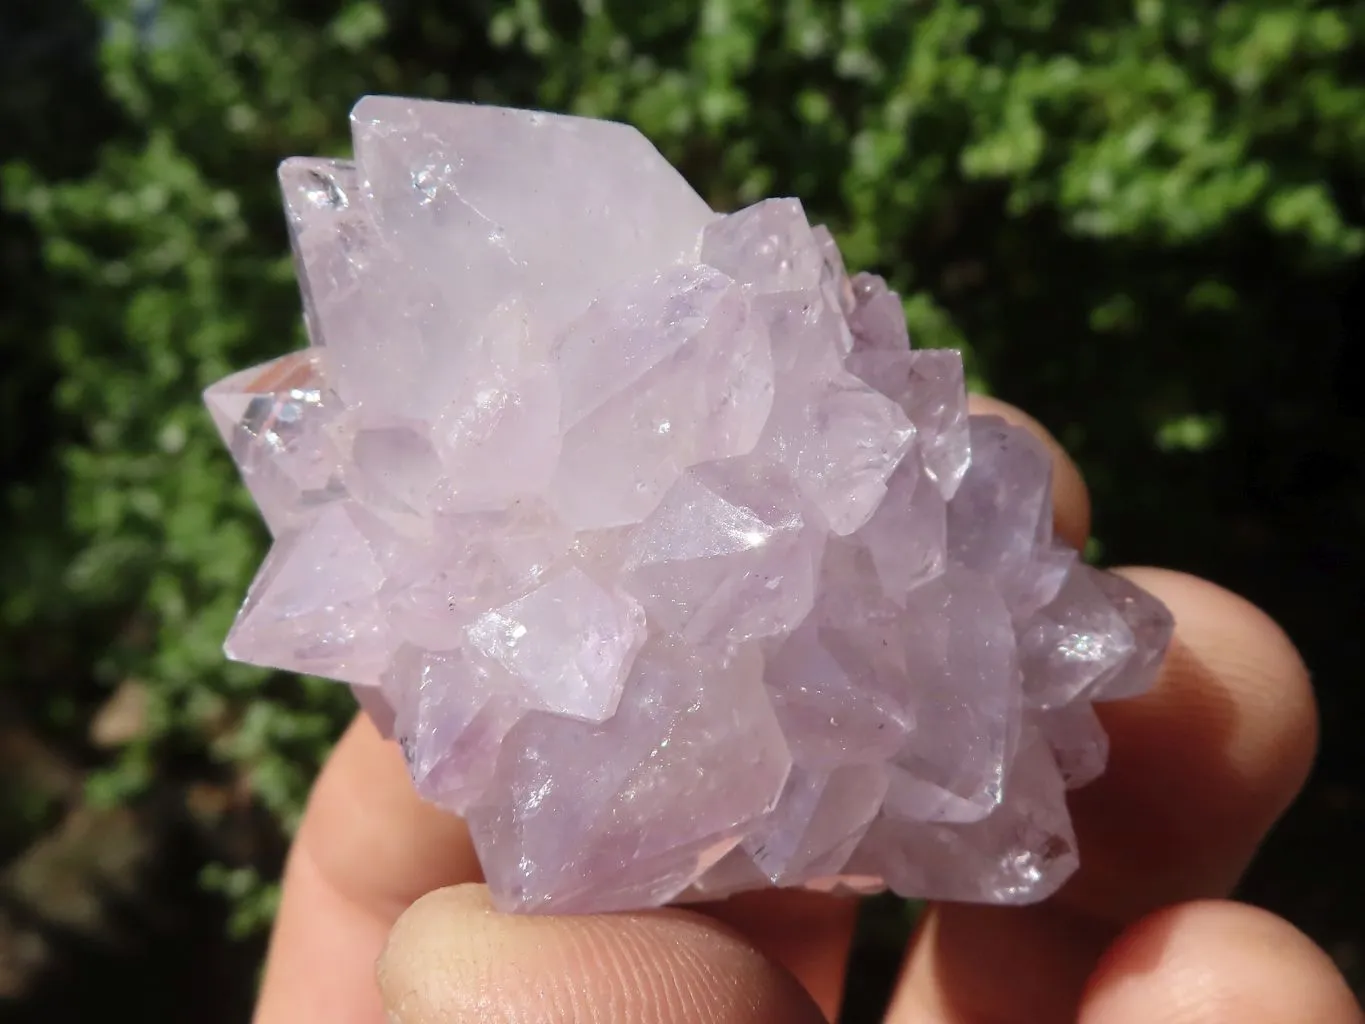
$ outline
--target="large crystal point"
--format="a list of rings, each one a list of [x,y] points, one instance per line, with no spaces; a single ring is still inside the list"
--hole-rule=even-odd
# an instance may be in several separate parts
[[[372,243],[355,255],[367,280],[365,290],[334,293],[330,302],[314,287],[314,320],[333,355],[337,389],[347,401],[368,402],[391,412],[437,413],[452,383],[467,373],[464,346],[453,341],[473,334],[507,296],[521,297],[532,332],[543,338],[581,312],[595,298],[645,270],[696,257],[700,231],[715,215],[644,137],[629,126],[559,115],[384,97],[363,98],[351,115],[360,194]]]
[[[345,495],[339,476],[342,458],[327,429],[340,411],[340,401],[326,388],[318,352],[294,352],[264,365],[232,375],[207,389],[204,397],[218,432],[234,457],[246,485],[272,532],[277,535],[305,519],[309,510]]]
[[[960,354],[910,347],[901,300],[878,276],[848,273],[834,235],[788,198],[717,216],[639,133],[628,126],[542,113],[379,97],[363,100],[352,115],[355,161],[292,158],[279,171],[311,347],[225,379],[205,393],[211,415],[275,539],[226,643],[233,659],[341,680],[401,752],[420,796],[466,819],[494,898],[503,909],[554,913],[631,909],[775,886],[1003,903],[1029,903],[1056,891],[1078,864],[1065,793],[1103,773],[1109,744],[1094,703],[1137,695],[1155,683],[1174,625],[1165,607],[1127,580],[1090,568],[1052,531],[1052,457],[1031,433],[996,418],[970,416]]]

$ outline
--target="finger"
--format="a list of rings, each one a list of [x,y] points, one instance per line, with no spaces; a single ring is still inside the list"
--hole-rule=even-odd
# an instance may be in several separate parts
[[[285,869],[282,899],[274,929],[255,1020],[259,1024],[382,1024],[384,1019],[373,968],[391,926],[405,908],[423,894],[442,886],[481,878],[464,823],[418,799],[396,746],[382,739],[366,717],[360,716],[339,742],[317,780]]]
[[[1173,902],[1228,894],[1246,869],[1267,832],[1302,788],[1316,754],[1317,713],[1309,674],[1293,644],[1272,619],[1246,601],[1206,581],[1166,570],[1125,570],[1127,576],[1165,601],[1177,619],[1176,636],[1156,688],[1144,697],[1098,706],[1112,742],[1109,769],[1094,785],[1075,793],[1071,802],[1082,859],[1082,869],[1061,897],[1064,903],[1088,915],[1121,924]]]
[[[1184,620],[1159,686],[1145,698],[1102,706],[1099,710],[1112,739],[1111,764],[1100,782],[1075,794],[1072,800],[1085,866],[1063,898],[1075,900],[1086,914],[1102,913],[1119,923],[1170,901],[1226,893],[1246,867],[1262,837],[1299,790],[1315,755],[1317,720],[1309,676],[1291,642],[1273,621],[1242,599],[1204,581],[1175,573],[1138,569],[1126,574],[1148,589],[1159,587],[1181,606]],[[991,397],[971,396],[971,412],[998,416],[1031,430],[1054,455],[1054,501],[1058,532],[1079,548],[1088,534],[1091,507],[1081,473],[1057,441],[1029,415]],[[1200,638],[1196,649],[1183,641],[1191,632]],[[1248,646],[1242,640],[1254,632],[1260,642]],[[1230,693],[1224,675],[1238,683]]]
[[[1363,1024],[1365,1017],[1329,956],[1288,923],[1264,911],[1232,903],[1199,901],[1156,913],[1131,926],[1107,952],[1086,988],[1079,1024],[1146,1024],[1153,1021],[1181,1024],[1271,1024],[1302,1021],[1317,1024]]]
[[[834,1020],[842,1003],[847,965],[856,927],[859,905],[858,899],[789,890],[771,890],[741,894],[724,901],[694,908],[736,929],[757,951],[795,976],[828,1019]]]
[[[968,398],[971,414],[999,416],[1009,422],[1028,429],[1046,445],[1053,458],[1053,497],[1055,528],[1060,536],[1077,549],[1083,549],[1090,534],[1091,508],[1089,494],[1081,472],[1064,448],[1039,422],[1015,407],[992,397],[973,395]]]
[[[912,946],[893,1006],[892,1021],[1074,1021],[1082,987],[1103,949],[1125,924],[1160,906],[1197,897],[1227,895],[1266,832],[1303,783],[1315,747],[1316,721],[1306,670],[1288,639],[1261,611],[1216,586],[1174,573],[1144,570],[1131,575],[1168,605],[1177,621],[1173,650],[1151,695],[1101,708],[1111,739],[1111,770],[1072,800],[1082,866],[1073,882],[1043,906],[1021,909],[945,905],[934,908]]]
[[[519,1024],[594,1024],[605,1021],[637,1021],[649,1024],[818,1024],[826,1018],[796,980],[729,928],[707,916],[679,910],[596,916],[556,917],[503,915],[494,911],[484,886],[465,885],[429,894],[402,915],[380,960],[378,978],[390,1024],[444,1024],[451,1021],[515,1021]]]

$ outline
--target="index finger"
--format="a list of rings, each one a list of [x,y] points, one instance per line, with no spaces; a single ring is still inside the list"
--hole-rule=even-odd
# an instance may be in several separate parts
[[[482,879],[479,865],[463,822],[418,798],[395,744],[383,739],[366,715],[359,715],[334,749],[316,783],[285,868],[283,890],[255,1017],[256,1024],[332,1024],[381,1024],[385,1019],[373,967],[398,916],[422,895],[442,887]]]

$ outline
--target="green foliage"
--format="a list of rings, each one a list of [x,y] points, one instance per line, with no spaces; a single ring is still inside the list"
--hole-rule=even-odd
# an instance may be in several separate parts
[[[348,707],[343,689],[271,676],[224,662],[219,644],[262,552],[264,536],[197,399],[210,381],[303,342],[272,170],[284,155],[345,151],[347,108],[368,91],[540,106],[635,122],[719,208],[792,193],[838,231],[851,265],[882,270],[901,291],[917,344],[967,347],[975,381],[1031,403],[1090,469],[1105,530],[1141,552],[1134,523],[1165,523],[1167,509],[1210,481],[1221,447],[1262,430],[1306,430],[1307,398],[1328,373],[1333,299],[1365,245],[1358,183],[1365,177],[1365,87],[1351,69],[1365,66],[1365,6],[1304,0],[999,0],[985,5],[958,0],[485,0],[473,3],[271,0],[90,0],[86,13],[55,5],[84,28],[103,104],[97,124],[60,138],[16,101],[0,114],[36,145],[10,157],[0,180],[28,290],[0,320],[0,346],[26,393],[4,392],[7,521],[0,581],[6,645],[41,658],[40,681],[87,669],[98,687],[135,676],[154,696],[145,736],[94,786],[111,797],[156,778],[166,758],[187,752],[241,772],[284,826],[295,822],[310,777]],[[89,714],[92,690],[53,685],[48,714],[57,725]],[[252,876],[218,872],[217,887],[242,896]],[[1186,547],[1158,529],[1149,548],[1175,558]],[[1263,402],[1260,393],[1293,372],[1300,387]],[[1267,487],[1291,470],[1269,458]]]
[[[267,883],[253,867],[240,867],[233,869],[214,863],[206,866],[201,875],[201,883],[207,891],[222,894],[233,907],[228,924],[230,934],[235,938],[243,938],[259,933],[269,927],[278,906],[278,886]]]

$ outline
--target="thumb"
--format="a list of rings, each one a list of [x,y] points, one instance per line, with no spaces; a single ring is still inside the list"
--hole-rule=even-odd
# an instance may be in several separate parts
[[[506,915],[494,910],[484,886],[470,884],[440,890],[423,897],[404,913],[393,929],[378,966],[380,988],[390,1024],[434,1024],[466,1020],[522,1024],[600,1024],[613,1020],[645,1024],[823,1024],[824,1016],[795,979],[726,926],[697,913],[675,910],[596,916],[555,917]]]

